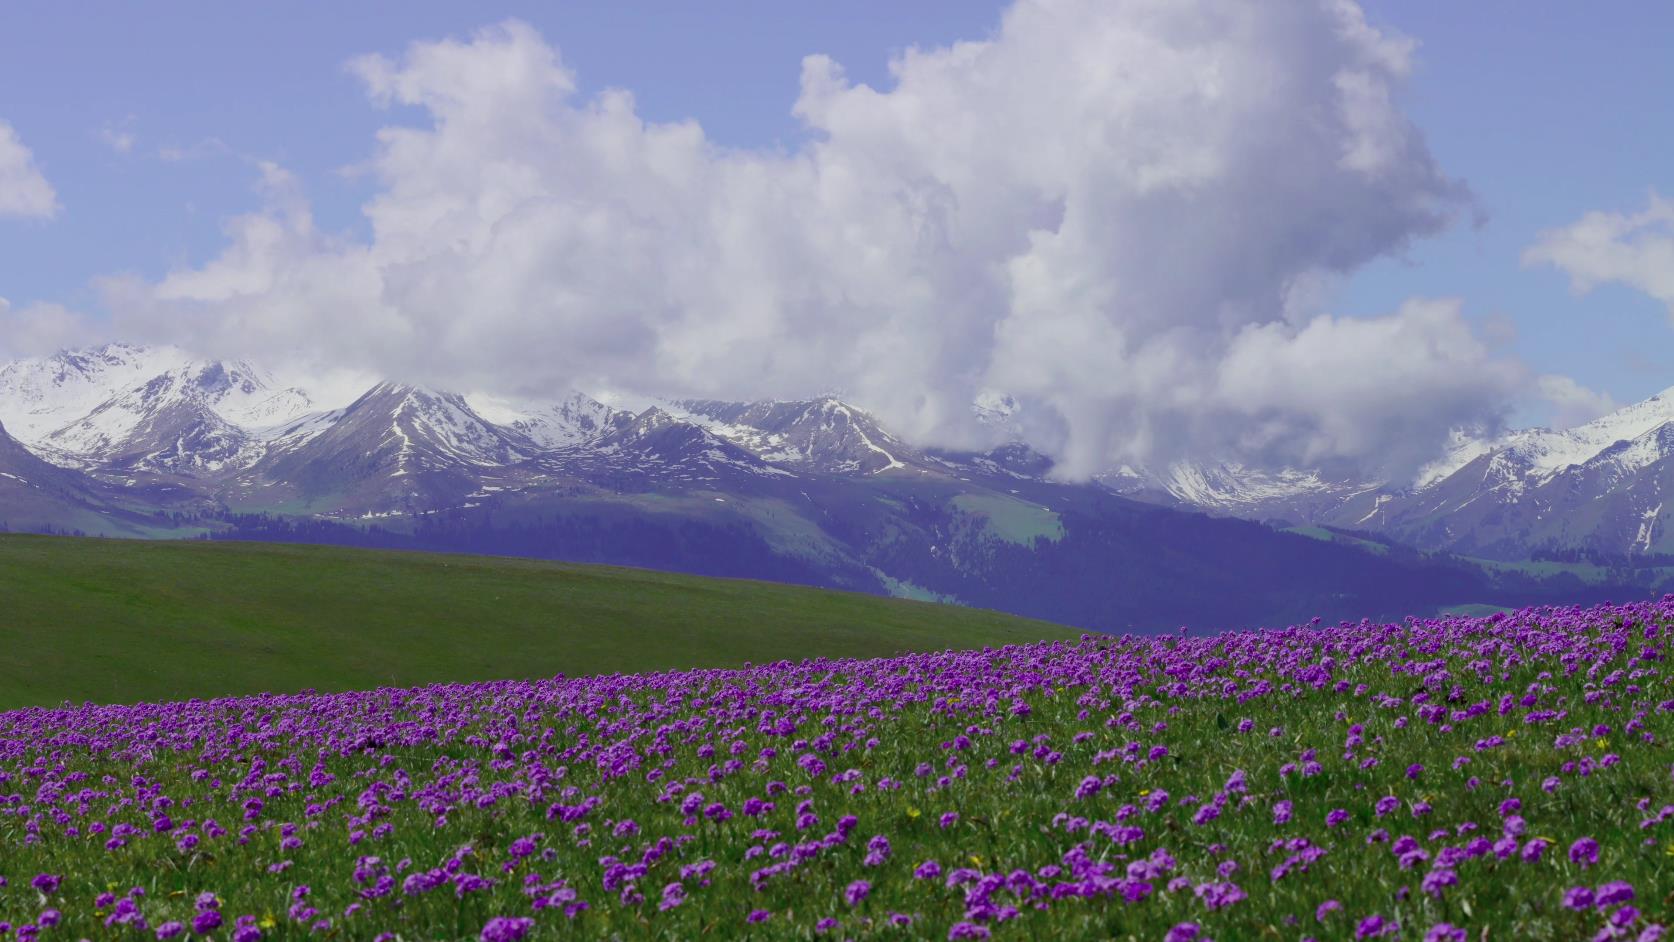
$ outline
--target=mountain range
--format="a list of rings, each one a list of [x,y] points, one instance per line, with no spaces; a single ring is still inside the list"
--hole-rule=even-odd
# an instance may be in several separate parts
[[[1233,463],[1172,465],[1160,473],[1123,467],[1084,483],[1054,480],[1050,460],[1017,440],[969,454],[919,447],[894,436],[867,412],[836,398],[755,402],[674,399],[623,410],[566,387],[542,398],[517,399],[378,381],[344,404],[280,381],[252,362],[199,359],[177,349],[114,344],[0,365],[0,525],[7,529],[150,538],[256,538],[543,557],[779,580],[978,605],[1099,629],[1159,629],[1427,611],[1460,603],[1512,603],[1639,592],[1663,575],[1649,564],[1670,547],[1660,495],[1674,455],[1674,403],[1658,397],[1575,430],[1474,437],[1461,433],[1447,454],[1401,487],[1340,469],[1261,469]],[[1525,560],[1534,552],[1609,555],[1615,562],[1602,575],[1491,564]],[[998,429],[1017,404],[1000,396],[975,406]]]
[[[1151,502],[1287,526],[1316,525],[1374,532],[1419,548],[1504,560],[1544,556],[1647,562],[1662,561],[1674,550],[1674,503],[1664,500],[1674,482],[1674,390],[1669,390],[1581,425],[1564,430],[1522,429],[1491,436],[1457,429],[1444,453],[1408,480],[1391,480],[1346,469],[1261,469],[1233,463],[1174,463],[1159,473],[1122,469],[1101,479],[1116,492]]]

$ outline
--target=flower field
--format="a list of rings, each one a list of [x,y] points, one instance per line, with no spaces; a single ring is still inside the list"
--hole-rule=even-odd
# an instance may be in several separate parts
[[[0,713],[0,939],[514,939],[615,938],[1315,940],[1658,939],[1674,911],[1674,691],[1667,674],[1674,595],[1656,603],[1387,624],[1318,625],[1205,637],[1109,638],[864,660],[790,662],[716,670]]]

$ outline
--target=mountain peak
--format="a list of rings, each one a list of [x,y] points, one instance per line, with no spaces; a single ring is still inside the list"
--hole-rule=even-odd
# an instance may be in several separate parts
[[[832,395],[806,400],[772,400],[746,403],[711,400],[683,400],[673,404],[680,414],[708,428],[711,432],[775,464],[831,474],[878,473],[924,463],[923,457],[884,430],[870,414]]]

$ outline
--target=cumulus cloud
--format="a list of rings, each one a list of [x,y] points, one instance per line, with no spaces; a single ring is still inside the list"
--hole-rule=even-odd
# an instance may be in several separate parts
[[[1525,251],[1523,258],[1526,265],[1549,264],[1567,273],[1575,290],[1584,293],[1604,283],[1619,283],[1638,290],[1667,305],[1674,318],[1674,202],[1651,193],[1645,210],[1634,214],[1594,211],[1569,226],[1543,232],[1535,244]]]
[[[0,296],[0,358],[46,355],[85,344],[95,337],[85,318],[65,307],[50,303],[34,303],[17,306]]]
[[[13,127],[0,119],[0,217],[11,216],[49,218],[55,215],[58,209],[57,197],[53,188],[36,166],[32,152],[23,144]]]
[[[902,53],[884,89],[855,83],[826,55],[805,58],[794,110],[809,140],[795,149],[739,150],[710,139],[696,121],[648,123],[623,89],[584,98],[555,46],[518,21],[350,63],[373,104],[423,115],[422,122],[385,126],[362,169],[377,181],[364,241],[318,230],[299,181],[265,170],[263,209],[227,222],[227,248],[215,259],[155,282],[115,277],[104,286],[123,329],[235,355],[294,355],[433,384],[527,394],[571,385],[657,395],[785,397],[838,389],[908,436],[951,446],[983,442],[969,405],[985,389],[1012,394],[1030,438],[1079,476],[1125,461],[1254,450],[1277,460],[1381,456],[1392,433],[1419,449],[1439,445],[1448,427],[1497,408],[1517,371],[1476,339],[1452,302],[1418,302],[1376,319],[1316,315],[1319,286],[1443,227],[1471,198],[1441,170],[1397,103],[1413,44],[1372,27],[1348,0],[1229,3],[1174,0],[1017,0],[990,39]]]
[[[1539,396],[1551,409],[1550,426],[1561,430],[1586,423],[1616,410],[1619,405],[1610,394],[1583,386],[1568,376],[1549,374],[1538,377],[1536,388]]]

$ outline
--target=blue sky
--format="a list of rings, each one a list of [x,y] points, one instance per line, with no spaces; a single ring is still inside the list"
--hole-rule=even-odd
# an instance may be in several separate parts
[[[889,89],[888,59],[903,50],[991,36],[1006,5],[974,0],[826,5],[770,3],[297,3],[285,7],[186,2],[57,4],[25,0],[8,4],[0,24],[0,112],[58,195],[59,211],[50,219],[0,217],[0,295],[16,306],[53,301],[100,321],[109,302],[95,279],[124,272],[147,284],[207,264],[225,249],[229,219],[263,209],[258,161],[281,165],[305,189],[317,230],[370,239],[363,205],[380,191],[375,175],[350,169],[372,158],[382,126],[425,123],[421,108],[375,108],[346,61],[369,52],[399,60],[410,42],[461,36],[511,16],[530,23],[577,75],[582,99],[612,86],[632,91],[638,115],[653,122],[694,118],[720,148],[793,152],[807,144],[807,126],[792,114],[803,56],[823,52],[844,66],[850,83]],[[1418,40],[1413,72],[1397,92],[1400,107],[1422,133],[1440,171],[1469,185],[1482,217],[1412,241],[1404,251],[1382,253],[1331,289],[1322,310],[1359,317],[1386,315],[1413,297],[1457,297],[1479,334],[1538,373],[1563,374],[1624,404],[1674,384],[1674,329],[1666,302],[1628,285],[1607,283],[1581,296],[1559,268],[1521,260],[1543,231],[1568,227],[1589,212],[1639,213],[1653,190],[1674,195],[1674,123],[1666,104],[1674,77],[1674,4],[1615,4],[1608,19],[1579,3],[1374,1],[1366,9],[1368,21]],[[1520,419],[1543,419],[1547,405],[1519,399]]]
[[[908,4],[796,5],[760,1],[719,3],[503,3],[482,5],[426,2],[300,3],[281,8],[176,1],[150,10],[126,3],[91,3],[70,14],[61,4],[26,1],[8,6],[0,41],[0,119],[9,121],[33,152],[67,208],[61,219],[0,228],[0,252],[8,259],[0,297],[96,304],[89,279],[119,269],[155,276],[212,255],[221,244],[220,220],[256,206],[251,160],[275,160],[307,180],[322,226],[364,230],[359,205],[371,192],[366,182],[339,172],[369,155],[373,134],[390,116],[371,107],[343,63],[364,53],[399,54],[409,42],[459,35],[512,16],[536,26],[577,71],[584,92],[616,86],[634,91],[642,114],[653,120],[698,119],[718,142],[742,148],[794,143],[803,131],[791,114],[801,58],[812,52],[829,52],[859,81],[885,82],[889,55],[914,44],[931,45],[987,35],[1003,4],[939,0]],[[127,155],[112,150],[109,136],[126,134],[134,141]],[[162,150],[186,152],[188,159],[159,159]]]

